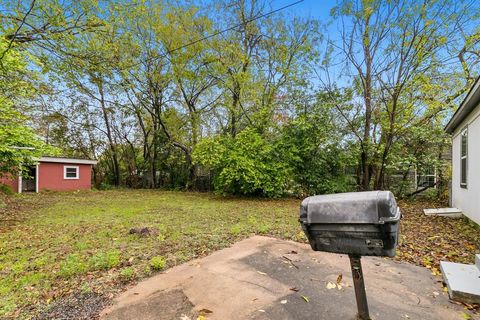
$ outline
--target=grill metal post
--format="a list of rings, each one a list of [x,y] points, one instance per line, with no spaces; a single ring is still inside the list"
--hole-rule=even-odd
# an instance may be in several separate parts
[[[361,264],[361,256],[359,255],[349,254],[349,256],[351,267],[354,286],[357,306],[359,319],[364,320],[370,320],[367,300],[362,269]]]

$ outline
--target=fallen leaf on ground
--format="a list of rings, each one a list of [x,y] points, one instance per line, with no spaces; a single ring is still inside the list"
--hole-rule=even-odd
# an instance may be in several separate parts
[[[343,276],[342,274],[339,274],[336,281],[337,285],[341,285],[340,284],[342,280]]]
[[[309,302],[309,298],[303,295],[301,296],[304,301],[308,303]]]
[[[328,282],[326,286],[327,289],[332,289],[337,287],[337,286],[336,284],[332,282]]]
[[[204,308],[200,310],[199,313],[200,314],[202,315],[207,314],[213,313],[214,312],[208,309]]]
[[[480,234],[478,229],[461,219],[453,219],[437,217],[433,218],[424,215],[422,209],[425,208],[436,208],[445,207],[446,204],[440,201],[433,201],[418,199],[415,201],[399,201],[402,212],[402,233],[395,260],[400,260],[416,264],[430,269],[432,274],[436,276],[440,274],[439,265],[441,260],[469,264],[474,263],[475,251],[478,251],[478,245],[480,238]],[[422,233],[417,231],[422,229]]]
[[[432,267],[431,270],[431,274],[435,276],[437,275],[441,275],[440,271],[436,268],[434,267]]]

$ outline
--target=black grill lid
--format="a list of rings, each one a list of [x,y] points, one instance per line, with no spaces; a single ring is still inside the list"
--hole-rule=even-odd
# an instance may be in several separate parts
[[[314,196],[306,198],[301,205],[300,219],[305,223],[310,224],[332,223],[369,224],[381,224],[391,221],[398,221],[400,218],[400,212],[393,195],[390,191],[367,191],[365,192],[356,192]]]

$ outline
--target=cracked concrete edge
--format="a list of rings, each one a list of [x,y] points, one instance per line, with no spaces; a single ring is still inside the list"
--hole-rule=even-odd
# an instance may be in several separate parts
[[[227,248],[215,252],[205,257],[195,259],[188,262],[171,268],[166,271],[145,279],[129,287],[122,293],[113,300],[113,304],[101,312],[100,316],[103,317],[115,309],[122,308],[126,306],[140,302],[152,296],[175,288],[183,290],[190,285],[194,278],[201,274],[205,278],[205,272],[212,274],[221,274],[227,278],[237,281],[242,281],[253,287],[264,290],[265,302],[272,301],[276,298],[274,294],[280,294],[281,291],[289,289],[279,282],[275,286],[279,288],[277,292],[273,292],[266,286],[257,283],[253,283],[247,279],[257,275],[257,270],[250,270],[250,273],[246,273],[245,279],[234,279],[228,275],[232,270],[223,273],[221,269],[231,262],[230,267],[235,265],[236,261],[260,251],[263,246],[272,242],[272,240],[279,243],[283,240],[262,236],[254,236],[247,239],[257,243],[257,246],[252,246],[250,241],[245,242],[246,239],[238,242]],[[198,300],[195,293],[187,288],[185,293],[196,307],[194,309],[202,309],[201,305],[197,306]],[[170,273],[175,273],[175,278],[164,277]],[[222,261],[225,256],[229,257],[224,263],[218,264],[217,261]],[[299,244],[292,241],[291,244]],[[197,268],[190,268],[193,266]]]

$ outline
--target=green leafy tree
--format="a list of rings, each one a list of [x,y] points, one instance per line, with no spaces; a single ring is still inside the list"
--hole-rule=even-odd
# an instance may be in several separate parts
[[[280,157],[275,145],[266,140],[259,134],[252,129],[245,129],[235,137],[227,136],[223,137],[219,136],[202,140],[194,151],[194,160],[198,163],[215,171],[214,186],[216,191],[223,194],[235,194],[250,195],[270,197],[278,197],[285,193],[287,187],[291,176],[291,172],[286,162]]]
[[[292,171],[292,176],[295,182],[293,190],[295,194],[306,195],[345,192],[354,189],[355,182],[351,175],[347,174],[348,168],[354,166],[356,162],[352,154],[351,146],[345,140],[347,131],[336,110],[335,106],[340,104],[342,109],[348,108],[348,100],[351,96],[350,91],[342,92],[338,91],[334,94],[323,92],[317,94],[314,101],[297,108],[297,115],[281,129],[281,146],[277,149],[282,150],[281,158],[287,162]]]
[[[367,0],[369,1],[342,1],[332,10],[333,18],[338,21],[340,41],[331,43],[345,67],[344,72],[355,91],[355,110],[348,112],[341,112],[342,117],[349,123],[351,133],[359,147],[358,162],[359,187],[364,190],[385,188],[386,175],[401,137],[417,127],[440,115],[444,110],[452,107],[452,102],[464,92],[471,82],[470,68],[476,65],[475,58],[461,63],[463,55],[458,53],[463,46],[472,58],[471,48],[477,42],[475,37],[464,37],[465,34],[478,33],[478,29],[469,27],[477,17],[473,1],[455,1],[445,0],[422,2]],[[458,69],[452,71],[451,63],[456,63]],[[463,41],[470,42],[465,45],[459,45]]]
[[[4,39],[0,38],[0,51],[5,53],[2,59],[2,63],[0,77],[0,177],[11,174],[17,174],[23,170],[27,166],[35,163],[35,158],[46,152],[50,153],[54,150],[48,148],[40,138],[28,124],[29,119],[20,112],[22,102],[31,97],[34,93],[33,88],[29,80],[36,76],[27,70],[27,62],[20,52],[16,50]]]

